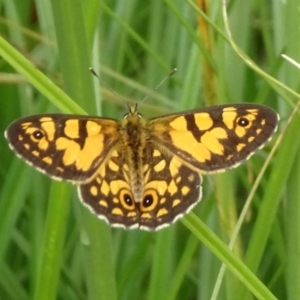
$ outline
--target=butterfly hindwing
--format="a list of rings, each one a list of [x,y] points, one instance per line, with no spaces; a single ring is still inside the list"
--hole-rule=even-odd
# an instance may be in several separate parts
[[[118,122],[112,119],[96,118],[86,116],[68,115],[40,115],[28,117],[18,120],[9,126],[6,132],[6,136],[12,149],[22,158],[27,162],[43,172],[55,178],[77,182],[83,182],[92,177],[95,173],[101,163],[105,160],[107,155],[118,139],[117,129],[118,127]]]
[[[128,228],[140,228],[148,230],[156,230],[172,223],[195,206],[201,198],[201,177],[198,173],[183,165],[180,159],[165,154],[156,149],[149,149],[151,143],[149,143],[145,157],[151,156],[153,158],[150,165],[145,162],[143,170],[144,182],[144,188],[142,202],[135,202],[131,191],[130,178],[130,171],[126,165],[122,164],[123,160],[120,153],[113,152],[111,158],[106,165],[100,168],[98,174],[91,182],[79,186],[79,192],[82,202],[87,206],[99,217],[105,220],[113,226]]]

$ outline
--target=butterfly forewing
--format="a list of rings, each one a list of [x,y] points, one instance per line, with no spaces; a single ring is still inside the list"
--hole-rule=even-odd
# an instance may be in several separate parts
[[[6,132],[6,136],[12,149],[22,158],[28,163],[33,165],[38,169],[56,178],[76,182],[83,182],[91,178],[96,172],[118,140],[118,123],[112,119],[96,118],[84,116],[72,115],[39,115],[24,118],[16,121],[9,126]]]
[[[271,109],[265,106],[250,104],[241,104],[239,105],[224,105],[189,111],[174,115],[169,115],[150,120],[151,131],[153,135],[153,139],[165,146],[172,154],[180,157],[186,164],[202,173],[206,173],[220,171],[236,166],[245,160],[268,141],[276,129],[278,121],[278,115]]]

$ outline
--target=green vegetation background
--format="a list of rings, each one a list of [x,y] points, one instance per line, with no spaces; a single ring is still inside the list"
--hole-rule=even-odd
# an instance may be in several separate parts
[[[22,162],[10,151],[1,133],[0,142],[0,299],[24,300],[29,299],[134,299],[297,299],[300,294],[300,203],[299,116],[295,115],[286,132],[282,131],[298,98],[283,87],[279,87],[248,67],[236,54],[226,38],[220,1],[213,1],[205,8],[205,1],[165,0],[142,1],[56,0],[17,1],[3,0],[0,4],[0,129],[2,133],[11,121],[23,116],[53,112],[90,114],[121,119],[125,111],[124,105],[89,73],[88,68],[92,65],[105,82],[127,101],[138,102],[176,66],[179,71],[154,94],[141,108],[141,113],[146,117],[217,104],[249,102],[267,105],[277,110],[281,117],[279,132],[267,146],[239,168],[204,178],[202,202],[183,220],[157,233],[112,229],[94,216],[79,203],[75,187],[67,183],[55,182]],[[296,91],[299,86],[299,70],[280,57],[283,52],[300,62],[299,14],[297,1],[251,1],[234,0],[227,4],[229,23],[234,42],[263,70]],[[266,159],[281,132],[284,138],[258,184],[232,252],[227,248],[243,206]],[[199,14],[201,6],[207,16],[206,22]],[[219,273],[223,262],[227,267],[223,276]]]

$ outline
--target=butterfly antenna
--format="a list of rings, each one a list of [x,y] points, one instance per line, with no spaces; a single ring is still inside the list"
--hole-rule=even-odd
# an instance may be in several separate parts
[[[102,84],[118,99],[124,104],[126,105],[126,103],[124,99],[109,86],[106,83],[96,72],[92,67],[89,67],[90,72],[96,77],[97,77]]]
[[[160,86],[168,79],[177,72],[177,68],[174,68],[154,89],[147,94],[144,98],[139,104],[140,107],[149,97],[153,95]],[[98,78],[101,83],[114,95],[116,96],[116,98],[123,102],[125,105],[126,103],[122,97],[118,94],[110,87],[106,84],[106,83],[95,71],[91,66],[89,69],[94,76]]]
[[[163,79],[153,90],[149,92],[139,104],[139,107],[150,97],[154,94],[161,85],[168,79],[177,72],[177,68],[175,68],[164,78]]]

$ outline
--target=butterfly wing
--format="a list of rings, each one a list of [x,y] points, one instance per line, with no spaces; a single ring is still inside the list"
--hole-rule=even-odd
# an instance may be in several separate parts
[[[10,146],[21,158],[41,171],[53,177],[74,182],[84,182],[92,178],[99,166],[103,163],[118,139],[118,122],[112,119],[73,115],[39,115],[26,117],[16,121],[9,126],[5,134]]]
[[[121,153],[113,151],[111,156],[106,165],[102,165],[99,170],[96,177],[92,181],[78,187],[80,198],[85,205],[100,218],[104,219],[112,226],[127,228],[139,228],[147,230],[157,230],[170,224],[194,207],[201,197],[201,177],[198,173],[183,165],[178,157],[173,157],[165,154],[159,150],[154,148],[153,144],[149,142],[144,152],[143,176],[144,178],[144,193],[141,202],[134,202],[130,184],[130,177],[128,168],[124,164],[124,159]]]
[[[173,115],[169,115],[149,120],[150,131],[153,139],[164,147],[173,154],[181,158],[183,162],[193,169],[203,173],[221,171],[236,166],[245,160],[268,141],[276,129],[279,119],[277,113],[268,107],[252,104],[242,104],[238,105],[226,105],[210,107],[205,109],[188,111]]]
[[[15,122],[8,127],[6,136],[12,149],[23,159],[37,168],[55,178],[68,180],[78,184],[78,189],[82,202],[101,218],[105,219],[113,226],[154,230],[167,226],[190,210],[201,198],[201,173],[206,173],[225,170],[242,162],[268,141],[276,129],[279,118],[274,111],[266,107],[252,104],[242,104],[229,106],[218,106],[155,118],[148,121],[142,120],[133,111],[124,122],[120,123],[112,119],[66,115],[45,115],[28,117]],[[142,191],[142,196],[135,199],[132,190],[137,183]],[[142,183],[134,179],[136,174],[142,175]]]

